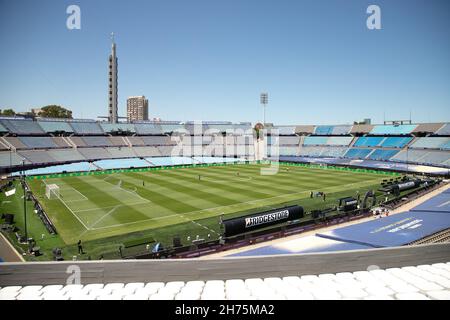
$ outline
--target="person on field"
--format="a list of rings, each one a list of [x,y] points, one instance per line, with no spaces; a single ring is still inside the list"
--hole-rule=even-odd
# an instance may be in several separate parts
[[[78,249],[78,253],[80,254],[84,254],[83,248],[82,246],[82,242],[80,239],[77,244]]]

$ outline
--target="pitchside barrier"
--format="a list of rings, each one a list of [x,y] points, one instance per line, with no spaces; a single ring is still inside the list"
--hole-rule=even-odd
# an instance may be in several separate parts
[[[189,168],[207,167],[254,164],[268,164],[277,163],[286,166],[310,168],[317,169],[352,172],[359,173],[369,173],[396,176],[401,176],[401,174],[397,172],[376,170],[372,169],[356,168],[333,166],[327,165],[327,166],[312,164],[288,162],[260,161],[239,161],[237,162],[219,163],[197,164],[184,165],[160,166],[141,168],[115,169],[110,169],[94,171],[76,172],[51,174],[47,175],[41,175],[27,176],[27,179],[34,180],[68,177],[72,177],[118,173],[139,172],[157,171],[162,170],[182,169]]]

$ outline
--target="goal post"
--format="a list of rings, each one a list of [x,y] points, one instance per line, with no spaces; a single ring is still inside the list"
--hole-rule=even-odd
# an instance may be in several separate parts
[[[55,184],[48,184],[50,185],[46,185],[46,197],[49,199],[58,199],[59,197],[59,186]]]

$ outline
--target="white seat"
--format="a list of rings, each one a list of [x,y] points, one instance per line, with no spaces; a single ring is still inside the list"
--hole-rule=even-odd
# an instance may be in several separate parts
[[[108,283],[110,284],[106,284],[104,287],[105,290],[109,290],[113,291],[111,290],[121,289],[125,286],[124,285],[123,283]]]
[[[123,300],[147,300],[149,299],[149,295],[143,294],[138,294],[134,293],[136,294],[128,295],[123,297]]]
[[[342,296],[343,298],[348,299],[360,299],[365,297],[369,294],[365,291],[357,287],[352,287],[354,288],[350,288],[340,289],[339,292]]]
[[[150,282],[144,285],[145,288],[156,288],[158,290],[166,285],[162,282]]]
[[[83,288],[84,292],[88,292],[94,289],[102,289],[104,286],[104,284],[100,283],[94,283],[90,284],[86,284]]]
[[[111,288],[106,288],[106,286],[100,289],[93,289],[88,292],[84,292],[84,289],[83,292],[84,294],[88,294],[93,296],[98,297],[106,296],[111,294],[112,290]]]
[[[108,294],[110,295],[105,295],[97,297],[97,300],[122,300],[123,296],[124,295],[114,294]]]
[[[67,285],[62,288],[61,291],[64,294],[69,294],[69,295],[73,293],[80,292],[83,288],[84,286],[80,284],[70,284],[72,285]]]
[[[16,300],[42,300],[42,296],[40,294],[26,293],[20,293],[16,298]]]
[[[315,280],[319,277],[316,275],[303,275],[305,276],[301,276],[300,279],[303,280],[310,282],[316,281]]]
[[[171,281],[173,282],[169,282],[163,287],[167,290],[174,290],[175,292],[179,292],[179,291],[185,284],[184,282],[180,281]]]
[[[375,285],[371,284],[364,289],[369,295],[374,296],[390,296],[395,294],[395,292],[391,289],[388,287],[387,287],[380,285]]]
[[[63,287],[62,285],[47,285],[41,289],[41,293],[44,294],[51,292],[60,292]]]
[[[44,300],[68,300],[69,298],[67,295],[61,294],[61,290],[57,291],[49,291],[45,293],[42,294],[41,297]]]
[[[417,288],[409,284],[391,284],[387,286],[397,294],[404,293],[413,293],[421,291]]]
[[[134,289],[135,290],[140,288],[144,288],[145,284],[142,282],[135,282],[133,283],[127,283],[124,288],[128,290],[130,289]]]
[[[426,295],[432,299],[437,300],[450,300],[450,290],[440,290],[436,291],[430,291],[426,292]]]
[[[341,295],[336,291],[332,290],[314,289],[311,292],[315,299],[320,300],[337,300],[341,299]]]
[[[149,300],[174,300],[175,294],[177,293],[171,293],[167,291],[165,292],[159,292],[150,296]]]
[[[390,296],[385,296],[381,295],[377,296],[376,295],[374,296],[368,296],[363,299],[366,300],[394,300],[394,298]]]
[[[43,287],[39,285],[35,285],[37,286],[27,286],[23,287],[20,291],[20,294],[36,294],[40,293],[40,291]]]
[[[1,289],[0,290],[0,300],[15,300],[15,298],[19,293],[19,292],[22,287],[20,286],[9,286]]]
[[[70,300],[96,300],[97,297],[93,295],[89,294],[85,294],[81,292],[77,292],[79,293],[74,293],[70,298]]]
[[[399,293],[395,295],[396,299],[401,300],[430,300],[428,297],[420,293],[416,292],[414,293]]]

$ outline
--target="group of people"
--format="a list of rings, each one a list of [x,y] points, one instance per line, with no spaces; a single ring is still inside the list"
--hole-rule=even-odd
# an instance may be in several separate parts
[[[324,192],[318,191],[320,192],[315,192],[311,191],[310,194],[310,198],[317,197],[322,197],[322,198],[325,203],[326,199],[326,194]]]

